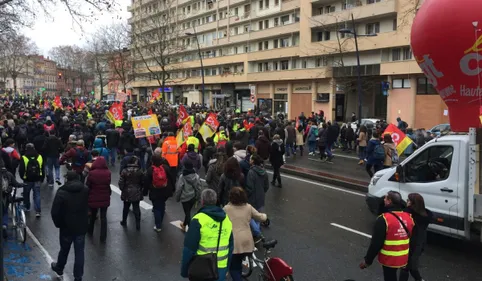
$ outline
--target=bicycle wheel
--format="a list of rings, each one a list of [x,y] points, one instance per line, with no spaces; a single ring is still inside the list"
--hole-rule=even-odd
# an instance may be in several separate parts
[[[242,277],[246,278],[250,276],[252,274],[253,268],[253,262],[252,257],[253,256],[249,255],[245,257],[242,262]]]
[[[292,275],[288,275],[288,276],[283,277],[279,280],[282,281],[294,281],[294,279]]]
[[[23,243],[25,243],[27,239],[26,220],[25,213],[23,209],[18,207],[20,209],[17,209],[18,213],[18,214],[16,218],[16,230],[17,240]]]

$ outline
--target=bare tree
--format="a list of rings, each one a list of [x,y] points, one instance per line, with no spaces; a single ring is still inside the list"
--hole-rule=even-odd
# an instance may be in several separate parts
[[[14,93],[17,93],[17,79],[20,75],[27,74],[30,58],[30,56],[36,54],[37,48],[35,44],[28,38],[22,35],[11,34],[3,40],[8,40],[8,44],[3,44],[0,55],[1,72],[5,83],[7,77],[11,77],[13,81]]]
[[[157,81],[162,90],[162,97],[165,101],[165,86],[175,84],[185,80],[177,74],[181,68],[180,60],[177,56],[182,52],[187,50],[187,44],[183,45],[180,37],[185,34],[182,25],[176,23],[181,17],[174,6],[175,0],[167,0],[164,5],[160,5],[160,14],[144,19],[145,24],[141,26],[132,26],[130,33],[132,38],[133,54],[134,62],[140,62],[135,64],[136,76],[142,75],[142,73],[147,74],[150,78]],[[194,46],[194,41],[190,45]],[[191,41],[196,39],[190,38]]]
[[[102,43],[100,39],[94,34],[88,41],[87,51],[89,55],[87,59],[92,63],[93,67],[93,72],[91,72],[95,74],[95,84],[100,87],[100,99],[102,100],[104,93],[104,88],[108,83],[108,64],[107,60],[104,55],[102,49]]]

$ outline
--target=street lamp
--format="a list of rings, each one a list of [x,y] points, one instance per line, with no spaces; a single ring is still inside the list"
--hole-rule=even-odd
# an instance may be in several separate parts
[[[357,62],[357,84],[358,106],[358,127],[362,126],[361,125],[362,107],[362,89],[361,72],[360,57],[358,45],[358,40],[357,42],[358,37],[373,37],[378,35],[376,34],[369,34],[361,35],[357,34],[356,29],[354,18],[352,13],[351,15],[352,25],[353,29],[344,28],[339,30],[339,33],[344,34],[351,34],[354,36],[356,52]]]
[[[201,103],[203,108],[204,106],[205,89],[204,70],[203,61],[201,53],[200,44],[197,35],[195,27],[195,25],[193,25],[193,33],[189,32],[185,33],[185,35],[190,36],[194,36],[196,40],[199,58],[200,60],[201,69],[202,83],[202,101]]]

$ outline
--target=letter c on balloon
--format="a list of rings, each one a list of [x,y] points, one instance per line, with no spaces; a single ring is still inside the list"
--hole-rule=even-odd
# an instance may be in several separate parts
[[[482,55],[480,55],[477,53],[470,53],[466,55],[460,60],[460,67],[463,73],[469,76],[475,76],[479,75],[482,71],[482,68],[479,67],[479,63],[482,59]],[[471,68],[469,64],[472,60],[476,60],[477,65],[475,68]]]

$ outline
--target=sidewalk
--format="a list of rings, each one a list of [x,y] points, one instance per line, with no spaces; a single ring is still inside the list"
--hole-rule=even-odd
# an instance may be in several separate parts
[[[324,162],[319,159],[319,155],[313,156],[309,156],[305,153],[302,157],[298,154],[289,158],[286,158],[286,164],[281,168],[281,172],[321,182],[335,185],[366,192],[370,179],[365,169],[365,165],[358,165],[358,160],[355,153],[345,153],[338,150],[334,153],[333,164]]]

